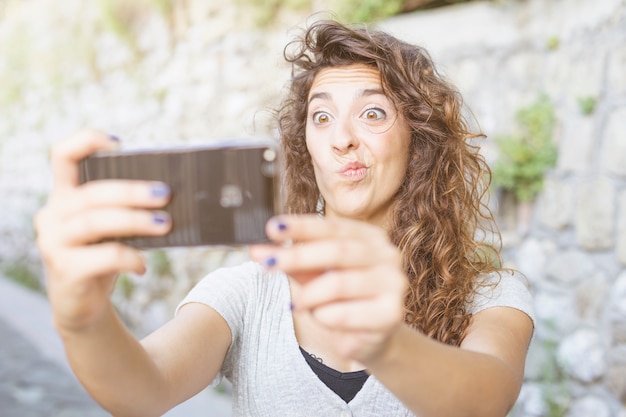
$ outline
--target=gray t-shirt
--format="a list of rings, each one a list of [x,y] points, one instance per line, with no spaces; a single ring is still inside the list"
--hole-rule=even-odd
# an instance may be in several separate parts
[[[372,375],[368,378],[363,387],[349,403],[345,402],[319,379],[304,359],[296,339],[290,305],[290,295],[288,279],[284,273],[276,272],[267,273],[258,263],[248,262],[236,267],[218,269],[201,280],[184,299],[179,306],[192,302],[205,304],[213,308],[227,321],[232,333],[232,342],[217,380],[223,375],[233,383],[233,416],[275,417],[280,416],[301,417],[328,416],[348,417],[415,416]],[[471,309],[472,314],[492,306],[507,306],[521,310],[534,319],[531,296],[526,286],[518,278],[504,274],[497,287],[486,289],[477,294]]]

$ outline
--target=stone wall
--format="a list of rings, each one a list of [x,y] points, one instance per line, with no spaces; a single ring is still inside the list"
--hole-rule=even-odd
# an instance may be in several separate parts
[[[559,150],[557,166],[547,173],[544,191],[526,210],[528,218],[518,218],[519,207],[496,206],[502,221],[505,262],[526,274],[534,294],[538,322],[527,365],[526,382],[512,416],[626,416],[626,132],[626,2],[622,0],[514,0],[497,2],[478,2],[397,17],[379,24],[386,30],[429,49],[442,72],[456,83],[488,138],[482,147],[490,163],[498,157],[494,138],[515,130],[515,113],[545,92],[553,104],[557,120],[554,138]],[[0,68],[0,187],[4,196],[0,221],[0,264],[24,263],[29,267],[38,265],[30,219],[50,188],[47,152],[53,142],[82,126],[97,127],[116,134],[127,144],[186,142],[236,136],[272,135],[271,112],[289,75],[281,59],[282,47],[306,17],[295,12],[281,15],[277,24],[262,31],[254,27],[251,16],[236,7],[212,1],[192,1],[166,15],[130,7],[123,16],[138,42],[130,42],[94,8],[76,0],[67,0],[61,9],[50,0],[31,2],[7,1],[1,10],[0,49],[9,59]],[[245,259],[245,253],[225,248],[206,250],[181,250],[150,253],[151,273],[162,279],[126,277],[132,290],[116,294],[122,309],[141,334],[169,317],[173,304],[208,270]],[[592,112],[583,112],[579,100],[589,97],[597,102]]]
[[[384,28],[404,38],[427,46],[442,69],[458,86],[489,139],[508,134],[515,126],[515,111],[528,105],[542,93],[546,93],[554,105],[557,121],[554,138],[559,149],[557,167],[547,173],[544,189],[532,206],[528,225],[511,227],[502,221],[506,263],[526,273],[534,293],[538,322],[528,361],[525,385],[512,416],[624,416],[626,399],[626,226],[626,2],[609,0],[594,2],[572,0],[534,1],[499,4],[481,3],[400,17],[384,22]],[[593,97],[598,102],[590,115],[581,110],[580,99]],[[484,154],[491,160],[497,156],[494,143],[488,139]]]

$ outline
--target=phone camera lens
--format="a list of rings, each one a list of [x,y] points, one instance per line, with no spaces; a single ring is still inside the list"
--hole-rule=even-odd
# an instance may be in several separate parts
[[[263,154],[263,159],[268,162],[271,162],[275,160],[276,158],[276,153],[273,149],[269,149],[269,148],[265,150]]]

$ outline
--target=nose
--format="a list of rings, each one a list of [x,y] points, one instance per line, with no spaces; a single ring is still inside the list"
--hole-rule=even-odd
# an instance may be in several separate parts
[[[333,136],[332,145],[334,153],[343,154],[349,151],[357,149],[360,142],[353,122],[350,117],[337,121],[335,130]]]

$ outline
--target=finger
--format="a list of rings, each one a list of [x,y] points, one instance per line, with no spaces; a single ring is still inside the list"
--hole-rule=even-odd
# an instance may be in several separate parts
[[[78,166],[78,162],[96,151],[114,149],[119,146],[118,141],[115,137],[96,130],[83,130],[60,142],[52,148],[51,155],[51,164],[55,185],[60,189],[72,187],[78,185],[79,175]]]
[[[254,247],[250,249],[250,253],[253,259],[264,265],[267,269],[279,269],[289,274],[305,271],[324,271],[330,268],[336,268],[345,267],[348,262],[357,263],[355,258],[350,259],[351,254],[358,254],[358,250],[353,248],[354,244],[343,241],[342,242],[327,240],[314,242],[302,243],[297,244],[290,247],[283,247],[267,245]]]
[[[402,323],[403,319],[404,311],[403,307],[390,297],[385,297],[374,300],[363,300],[349,301],[326,304],[312,310],[311,313],[312,318],[321,325],[330,330],[346,332],[366,332],[385,331]]]
[[[287,247],[272,246],[268,245],[251,248],[250,253],[253,259],[259,262],[269,269],[279,269],[289,274],[307,271],[322,271],[330,269],[357,268],[373,265],[388,264],[399,266],[401,262],[397,249],[385,241],[366,240],[360,239],[345,238],[341,239],[312,241],[300,243]]]
[[[88,182],[67,193],[62,193],[56,198],[50,201],[61,211],[60,216],[65,217],[70,216],[85,210],[94,208],[117,207],[152,208],[159,208],[164,206],[168,203],[171,193],[167,184],[160,182],[125,180],[99,180]],[[62,203],[55,205],[57,199]]]
[[[353,270],[345,271],[330,271],[320,275],[315,279],[301,286],[300,290],[294,296],[293,302],[296,309],[314,309],[323,305],[343,301],[362,299],[373,299],[385,294],[395,297],[402,303],[405,290],[405,280],[401,274],[387,271],[367,270],[359,269]]]
[[[260,244],[251,244],[248,248],[248,253],[250,257],[258,261],[262,260],[266,256],[272,253],[276,250],[277,246],[273,244],[258,243]]]
[[[266,232],[269,238],[276,242],[283,242],[290,241],[299,242],[317,240],[331,238],[345,238],[349,237],[357,239],[380,239],[388,242],[387,234],[382,228],[360,221],[348,219],[330,219],[321,217],[317,215],[299,215],[295,216],[278,216],[269,220],[266,226]]]
[[[63,224],[63,230],[58,230],[60,243],[64,246],[74,246],[97,242],[107,238],[138,236],[158,236],[166,234],[171,228],[171,219],[168,213],[163,211],[153,211],[117,208],[104,208],[93,210],[76,215]]]
[[[67,281],[86,281],[96,277],[114,275],[123,272],[130,272],[138,274],[144,274],[146,270],[145,260],[140,251],[117,242],[108,242],[104,243],[73,248],[51,258],[48,263],[50,269],[54,274]]]
[[[387,333],[382,333],[378,331],[337,331],[333,332],[333,339],[332,344],[335,351],[339,356],[350,359],[357,362],[358,369],[367,369],[365,362],[374,355],[378,354],[384,348],[386,340]]]
[[[281,269],[277,267],[277,261],[278,263],[276,252],[280,250],[280,246],[273,244],[254,244],[249,246],[248,250],[248,254],[251,259],[265,266],[265,268],[269,270],[274,269]],[[313,279],[327,271],[327,267],[320,269],[311,269],[299,271],[292,270],[287,272],[290,276],[300,283],[304,283]]]

